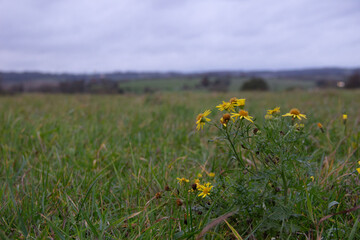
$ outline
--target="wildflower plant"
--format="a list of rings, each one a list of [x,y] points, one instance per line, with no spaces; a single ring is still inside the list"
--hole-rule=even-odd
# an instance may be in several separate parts
[[[221,203],[217,201],[217,206],[224,207],[223,212],[236,212],[241,219],[252,219],[251,226],[258,227],[257,231],[268,236],[275,235],[281,237],[296,236],[296,231],[304,227],[315,228],[319,226],[312,204],[315,200],[311,199],[311,194],[318,188],[315,174],[317,165],[315,159],[319,157],[314,151],[310,129],[307,123],[307,116],[297,108],[291,108],[288,113],[281,114],[279,106],[266,111],[265,120],[262,124],[258,124],[256,119],[246,110],[245,99],[231,98],[228,102],[224,101],[216,107],[218,111],[215,110],[216,115],[211,116],[212,120],[206,122],[208,126],[218,128],[218,135],[213,138],[226,146],[230,154],[230,160],[237,172],[232,178],[222,176],[218,179],[217,186],[222,186],[224,190],[219,191],[216,186],[214,188],[221,199]],[[213,187],[210,183],[198,184],[199,196],[205,197],[209,195]],[[318,127],[324,134],[323,125],[319,122]],[[245,233],[249,228],[239,229]],[[283,231],[278,233],[279,225]],[[318,207],[318,212],[324,211]],[[356,168],[357,172],[360,172],[360,168]]]

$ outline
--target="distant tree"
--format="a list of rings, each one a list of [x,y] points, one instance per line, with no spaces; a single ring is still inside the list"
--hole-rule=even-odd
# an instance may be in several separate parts
[[[7,92],[7,93],[11,94],[15,94],[24,92],[24,87],[23,83],[15,83],[17,84],[13,84],[9,89]]]
[[[358,88],[360,88],[360,74],[357,72],[355,73],[350,76],[349,77],[347,81],[346,82],[345,87],[349,89]]]
[[[100,78],[102,79],[93,79],[88,83],[86,87],[88,92],[96,94],[115,94],[119,93],[119,83],[116,81],[104,78]]]
[[[75,80],[71,81],[65,81],[60,83],[59,86],[61,92],[64,93],[83,93],[85,89],[85,81],[83,80]]]
[[[244,90],[245,91],[250,90],[265,91],[269,90],[269,87],[267,83],[263,78],[258,77],[254,77],[250,79],[243,84],[240,90]]]
[[[209,79],[208,76],[204,76],[201,81],[201,86],[207,88],[205,87],[209,87],[210,83],[211,84]]]
[[[326,88],[328,86],[328,82],[324,79],[320,79],[322,80],[318,80],[316,83],[316,86],[320,88]]]
[[[125,89],[121,87],[118,87],[117,92],[119,94],[125,94]]]
[[[182,90],[186,90],[184,91],[189,90],[192,88],[187,84],[183,84],[182,89]]]
[[[155,92],[155,89],[152,88],[148,86],[146,86],[145,88],[144,86],[143,92],[147,94],[151,94]]]
[[[226,76],[227,77],[218,77],[215,81],[210,84],[209,89],[209,90],[219,92],[227,92],[229,87],[231,83],[231,81],[230,77]]]

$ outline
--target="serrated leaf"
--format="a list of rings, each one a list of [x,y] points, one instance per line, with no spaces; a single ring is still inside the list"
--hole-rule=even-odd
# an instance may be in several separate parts
[[[269,217],[270,219],[277,220],[285,220],[292,216],[292,212],[288,209],[284,207],[280,206],[276,207],[275,207],[273,212]]]

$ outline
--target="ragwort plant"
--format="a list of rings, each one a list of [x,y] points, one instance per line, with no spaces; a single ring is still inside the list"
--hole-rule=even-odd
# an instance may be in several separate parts
[[[235,174],[223,174],[217,178],[215,189],[221,202],[213,202],[217,209],[219,216],[222,208],[222,214],[231,213],[228,224],[235,236],[245,236],[265,239],[274,237],[285,238],[292,238],[319,239],[325,236],[341,238],[348,235],[344,229],[340,230],[336,219],[328,226],[324,226],[325,218],[320,218],[330,213],[332,207],[341,203],[335,201],[329,202],[326,193],[327,186],[323,184],[323,180],[318,179],[318,170],[319,164],[317,160],[324,156],[324,152],[314,146],[313,137],[309,128],[306,123],[306,115],[296,108],[291,109],[288,113],[280,114],[280,107],[268,110],[263,124],[259,125],[245,108],[245,99],[232,98],[227,102],[223,101],[220,105],[216,106],[218,113],[211,121],[210,117],[211,111],[207,110],[196,117],[197,130],[203,129],[205,125],[211,125],[218,129],[219,135],[214,138],[218,142],[223,142],[227,147],[238,170]],[[324,126],[318,122],[318,132],[324,134]],[[343,115],[344,126],[346,125],[347,115]],[[351,204],[356,205],[356,198],[351,200]],[[359,206],[346,211],[356,211]],[[358,227],[354,226],[352,232]],[[360,173],[360,169],[356,170]]]

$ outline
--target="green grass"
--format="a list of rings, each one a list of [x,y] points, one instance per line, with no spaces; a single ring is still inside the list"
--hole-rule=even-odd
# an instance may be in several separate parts
[[[64,239],[74,238],[79,239],[152,239],[195,238],[210,222],[231,210],[231,196],[236,196],[231,187],[227,188],[228,196],[220,191],[220,185],[216,185],[211,198],[200,199],[189,197],[185,188],[178,185],[176,177],[184,177],[192,179],[203,170],[216,173],[214,184],[222,182],[236,184],[230,180],[239,177],[238,165],[231,160],[231,153],[220,143],[212,141],[217,131],[208,128],[200,132],[195,131],[195,119],[197,114],[235,96],[247,98],[247,109],[260,125],[265,121],[263,117],[267,109],[280,106],[283,113],[295,106],[307,115],[306,128],[310,130],[309,156],[322,156],[311,161],[316,179],[313,188],[301,192],[304,209],[298,208],[302,221],[309,223],[302,229],[298,229],[289,235],[291,239],[296,237],[315,239],[318,232],[325,238],[360,239],[359,210],[334,216],[320,224],[320,219],[329,214],[349,209],[359,204],[359,175],[355,171],[359,157],[359,123],[360,91],[295,92],[260,93],[254,92],[210,93],[200,92],[160,93],[149,95],[21,95],[0,97],[0,238],[21,239],[43,239],[47,238]],[[270,235],[263,235],[266,222],[261,222],[262,216],[256,216],[252,219],[244,219],[237,213],[227,220],[229,225],[222,222],[207,232],[206,239],[229,239],[238,233],[244,239],[253,235],[260,239],[270,239]],[[345,133],[341,118],[342,113],[347,113],[349,117]],[[270,232],[283,237],[284,226],[279,225],[278,230]],[[321,134],[316,125],[320,121],[324,126],[326,134]],[[157,192],[162,192],[162,199],[153,198]],[[178,197],[184,203],[180,208],[176,203]],[[167,184],[173,191],[163,191]],[[278,219],[284,219],[280,210]],[[187,225],[183,220],[187,214]],[[290,199],[300,200],[290,195]]]

